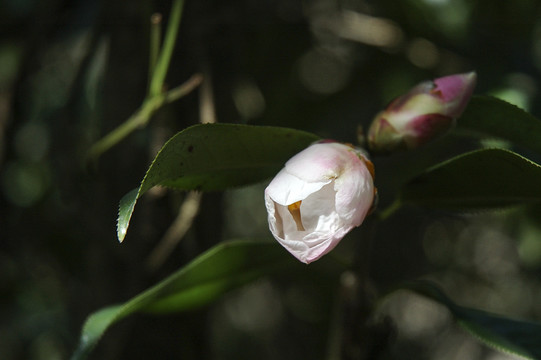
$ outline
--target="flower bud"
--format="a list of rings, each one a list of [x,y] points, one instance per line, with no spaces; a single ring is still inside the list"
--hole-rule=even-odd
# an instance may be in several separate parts
[[[390,152],[394,150],[415,148],[448,131],[454,124],[455,119],[461,115],[471,97],[476,81],[476,72],[452,75],[421,83],[413,88],[407,93],[397,98],[383,111],[376,116],[371,125],[368,132],[368,144],[371,150],[379,152]]]
[[[373,166],[360,149],[334,142],[320,142],[310,146],[290,159],[282,170],[278,173],[265,190],[265,201],[268,214],[269,227],[275,239],[300,261],[309,263],[318,259],[333,249],[351,229],[361,224],[374,203],[375,189],[373,182]]]

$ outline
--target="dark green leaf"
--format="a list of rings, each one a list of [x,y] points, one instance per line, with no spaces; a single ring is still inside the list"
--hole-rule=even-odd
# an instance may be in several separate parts
[[[275,175],[289,158],[319,138],[314,134],[286,128],[225,124],[194,125],[178,133],[167,142],[157,155],[146,174],[139,188],[127,194],[120,203],[117,231],[119,242],[124,239],[136,201],[141,195],[154,186],[159,185],[182,190],[221,190],[260,181]]]
[[[296,264],[292,257],[280,246],[275,243],[239,241],[220,244],[204,253],[176,272],[156,285],[124,303],[104,308],[89,316],[83,327],[78,348],[72,359],[84,359],[96,344],[107,329],[122,318],[137,312],[168,313],[188,310],[203,306],[215,300],[225,292],[255,279],[290,267]]]
[[[421,295],[425,296],[446,306],[462,328],[487,345],[499,351],[514,354],[527,359],[541,359],[541,324],[528,321],[522,321],[511,319],[498,315],[475,309],[465,307],[458,305],[446,296],[442,290],[430,282],[424,281],[419,281],[404,285],[403,288],[411,290]]]
[[[523,110],[511,104],[496,98],[485,96],[474,96],[471,100],[462,116],[457,120],[457,130],[470,132],[484,136],[488,136],[510,141],[525,148],[533,150],[541,153],[541,121]]]
[[[483,149],[464,154],[435,166],[406,184],[402,189],[401,201],[445,209],[483,209],[541,201],[541,166],[513,152],[501,149]]]

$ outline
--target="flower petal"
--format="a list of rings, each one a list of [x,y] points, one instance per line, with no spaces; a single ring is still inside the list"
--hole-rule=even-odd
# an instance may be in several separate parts
[[[343,221],[351,223],[355,226],[359,226],[366,216],[372,205],[374,197],[374,186],[372,176],[364,163],[359,163],[354,167],[345,173],[340,178],[335,181],[336,195],[336,209]]]
[[[366,156],[362,151],[343,144],[326,142],[312,145],[289,160],[284,168],[276,176],[265,190],[265,202],[268,214],[269,228],[277,241],[302,262],[309,263],[316,260],[333,249],[352,228],[361,224],[372,205],[374,196],[373,178],[365,162]]]
[[[417,147],[449,130],[454,123],[454,119],[461,115],[472,95],[476,80],[475,72],[452,75],[421,83],[393,101],[387,108],[376,116],[370,126],[367,137],[369,146],[373,151],[386,152]]]
[[[347,154],[343,151],[349,148],[347,146],[339,143],[318,143],[312,145],[293,157],[286,163],[285,168],[289,173],[308,182],[324,182],[326,183],[340,175],[343,166],[348,160]]]
[[[321,181],[317,181],[309,182],[289,173],[286,167],[279,172],[266,189],[265,193],[272,199],[279,204],[286,206],[304,199],[311,194],[321,189],[325,185],[332,181],[332,179],[324,179]]]

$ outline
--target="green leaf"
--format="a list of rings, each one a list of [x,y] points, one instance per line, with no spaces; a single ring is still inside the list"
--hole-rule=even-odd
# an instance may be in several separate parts
[[[88,317],[83,327],[78,348],[74,354],[71,360],[84,359],[89,353],[109,327],[126,316],[138,312],[167,313],[191,310],[208,304],[215,300],[225,292],[261,277],[294,266],[295,262],[282,247],[275,243],[240,241],[221,243],[204,253],[176,272],[156,285],[124,303],[107,307],[97,311]]]
[[[137,200],[141,195],[154,186],[159,185],[182,190],[223,190],[231,187],[240,186],[264,180],[276,174],[289,158],[320,138],[313,134],[288,128],[225,124],[206,124],[192,126],[178,133],[165,144],[152,163],[139,188],[127,194],[120,202],[117,232],[119,241],[123,241]]]
[[[485,96],[474,96],[471,100],[462,116],[457,120],[457,130],[460,130],[484,136],[488,136],[510,141],[525,148],[541,153],[541,121],[518,107],[497,98]]]
[[[402,187],[401,201],[427,206],[453,210],[468,210],[483,209],[535,202],[541,201],[541,166],[511,151],[500,149],[485,149],[471,152],[461,155],[432,167]]]
[[[465,307],[458,305],[446,296],[442,290],[432,283],[427,281],[418,281],[406,284],[402,287],[429,298],[446,306],[461,327],[479,340],[495,350],[520,356],[526,359],[541,359],[541,324],[536,322],[515,320],[498,315],[475,309]]]

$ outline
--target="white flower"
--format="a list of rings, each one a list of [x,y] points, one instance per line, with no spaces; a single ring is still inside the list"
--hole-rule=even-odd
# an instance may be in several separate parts
[[[373,182],[373,166],[361,151],[350,146],[334,142],[321,142],[312,145],[290,159],[265,190],[265,201],[268,214],[269,227],[276,240],[298,259],[306,264],[316,260],[333,249],[346,234],[353,228],[360,225],[371,208],[374,200],[375,190]]]

